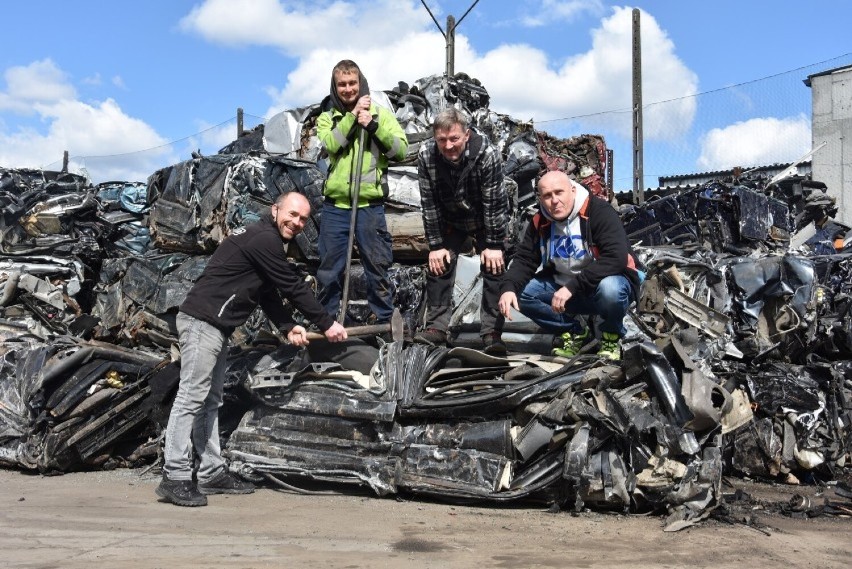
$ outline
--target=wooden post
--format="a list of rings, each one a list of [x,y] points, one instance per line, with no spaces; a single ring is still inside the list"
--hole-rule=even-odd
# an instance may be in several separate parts
[[[68,172],[69,158],[69,153],[66,149],[63,154],[63,163],[62,167],[61,172],[66,173]]]
[[[446,72],[447,78],[451,78],[454,74],[454,52],[455,26],[456,26],[454,17],[450,14],[447,18],[446,49]]]
[[[642,100],[641,51],[641,44],[640,9],[633,9],[632,13],[633,19],[633,136],[633,181],[634,203],[640,206],[644,201],[643,143]]]
[[[610,200],[614,197],[614,184],[613,180],[614,172],[614,166],[613,162],[614,158],[614,153],[613,149],[606,149],[607,160],[606,177],[607,195]]]
[[[244,133],[243,122],[243,109],[238,107],[237,112],[237,138],[242,137]]]

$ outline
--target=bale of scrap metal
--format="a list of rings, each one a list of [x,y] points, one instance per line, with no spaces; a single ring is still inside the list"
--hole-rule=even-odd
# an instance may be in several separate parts
[[[125,452],[129,454],[139,445],[139,441],[156,435],[149,420],[149,410],[143,405],[151,390],[146,380],[161,360],[157,355],[105,344],[81,342],[66,335],[48,343],[30,340],[6,341],[0,348],[4,363],[0,373],[0,462],[28,469],[37,469],[42,472],[59,472],[101,466]]]

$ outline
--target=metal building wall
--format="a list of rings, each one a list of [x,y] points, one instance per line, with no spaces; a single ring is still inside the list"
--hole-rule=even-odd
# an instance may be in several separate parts
[[[814,148],[823,142],[827,142],[826,146],[814,154],[812,159],[813,179],[827,183],[829,193],[837,198],[838,212],[836,218],[846,224],[852,224],[852,66],[814,75],[808,78],[812,89],[812,143]]]

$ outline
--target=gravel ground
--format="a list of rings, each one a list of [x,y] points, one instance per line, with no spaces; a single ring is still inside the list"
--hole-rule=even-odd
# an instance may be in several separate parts
[[[552,512],[534,505],[458,505],[372,496],[351,488],[347,493],[305,495],[264,488],[245,496],[211,496],[207,508],[182,508],[159,502],[154,493],[158,476],[138,470],[121,469],[49,477],[0,469],[0,538],[1,566],[11,568],[67,569],[101,567],[182,569],[200,567],[258,568],[283,566],[337,568],[384,567],[596,567],[641,569],[647,567],[849,567],[852,553],[850,517],[835,515],[808,516],[826,510],[825,503],[849,507],[852,501],[836,494],[836,488],[760,484],[732,479],[724,490],[731,499],[711,520],[676,533],[665,533],[661,516],[630,516],[592,512]]]

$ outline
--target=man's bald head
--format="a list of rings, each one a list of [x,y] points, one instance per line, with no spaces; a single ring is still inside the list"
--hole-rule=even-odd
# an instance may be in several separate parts
[[[561,221],[567,219],[574,207],[575,191],[574,185],[565,172],[553,170],[548,172],[541,177],[538,183],[539,199],[540,203],[550,217],[557,221]]]
[[[286,202],[289,206],[301,205],[306,205],[310,210],[310,204],[306,197],[300,193],[292,191],[279,195],[274,204],[279,207],[284,207]]]
[[[279,196],[271,209],[273,220],[283,238],[289,240],[293,238],[301,232],[309,218],[311,209],[310,204],[306,197],[297,192],[289,192]]]

